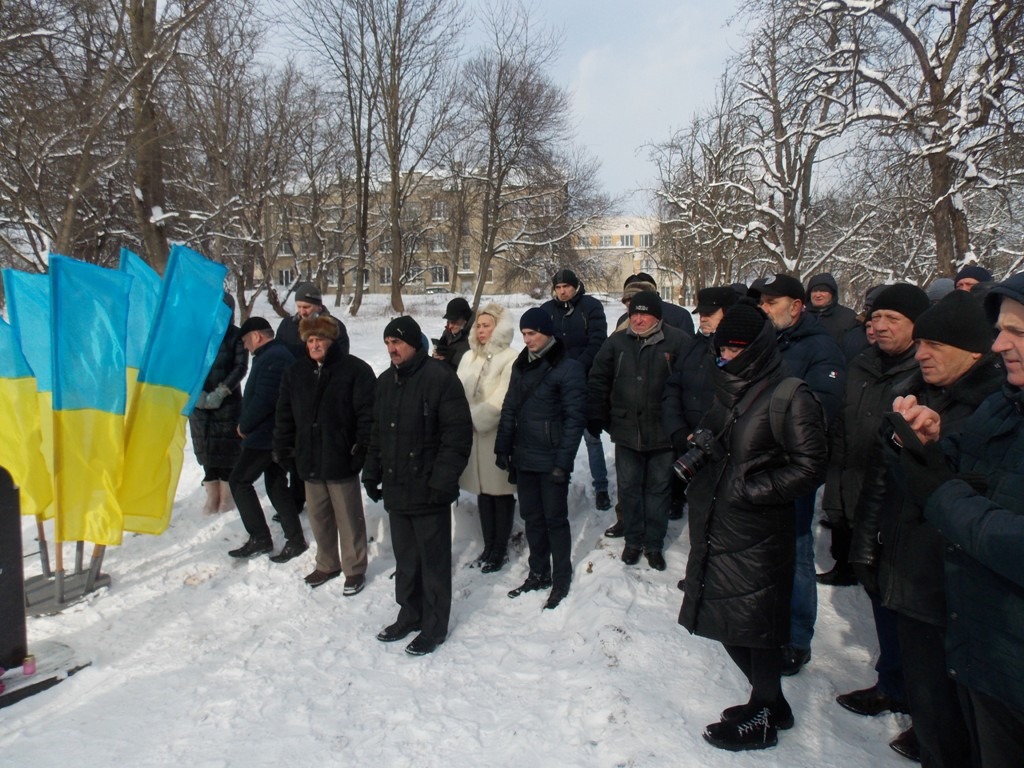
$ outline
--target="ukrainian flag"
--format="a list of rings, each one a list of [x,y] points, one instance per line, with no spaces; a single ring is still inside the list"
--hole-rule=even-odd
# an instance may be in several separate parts
[[[126,353],[127,371],[127,392],[128,396],[126,410],[130,410],[131,403],[134,396],[139,369],[141,366],[160,295],[161,279],[158,273],[154,270],[138,255],[126,248],[122,248],[120,252],[119,270],[133,277],[129,307],[129,322]]]
[[[53,473],[52,364],[52,355],[49,329],[51,316],[50,293],[50,280],[47,274],[32,274],[5,268],[2,273],[11,327],[18,342],[22,353],[35,379],[36,395],[36,411],[39,420],[41,440],[41,450],[48,474],[52,479]],[[36,514],[45,519],[53,518],[55,510],[51,502],[37,508]]]
[[[53,364],[54,475],[57,511],[55,532],[57,541],[89,541],[105,545],[121,544],[124,518],[117,498],[124,462],[124,420],[126,396],[126,346],[131,276],[62,256],[50,255],[50,271],[52,310],[51,336]]]
[[[6,322],[0,319],[0,423],[5,425],[4,437],[0,442],[0,465],[8,469],[16,485],[20,488],[21,512],[26,515],[39,515],[50,506],[52,499],[52,485],[51,476],[43,454],[36,380],[23,354],[15,332]]]
[[[153,324],[139,373],[137,391],[127,418],[124,478],[119,493],[120,504],[125,511],[125,530],[160,535],[168,526],[184,455],[186,421],[214,358],[209,354],[210,344],[219,344],[230,317],[230,312],[222,300],[226,268],[183,246],[174,246],[171,251]]]

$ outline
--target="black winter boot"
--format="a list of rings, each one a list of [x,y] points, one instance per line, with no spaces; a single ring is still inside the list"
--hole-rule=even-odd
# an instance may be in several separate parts
[[[471,564],[476,567],[482,567],[489,563],[493,555],[495,535],[495,529],[496,497],[488,494],[479,494],[478,499],[478,505],[484,549],[480,556]]]
[[[515,497],[511,495],[493,496],[494,507],[492,549],[487,562],[483,564],[482,571],[488,573],[500,571],[504,564],[508,562],[507,549],[514,521],[515,503]]]
[[[726,720],[708,725],[702,735],[707,742],[718,748],[734,751],[765,749],[778,745],[777,729],[771,722],[771,714],[768,707],[760,704],[750,704],[743,708],[741,715],[736,720]]]
[[[552,583],[550,575],[545,576],[531,572],[522,585],[508,592],[508,598],[515,598],[526,592],[542,590],[551,587]]]

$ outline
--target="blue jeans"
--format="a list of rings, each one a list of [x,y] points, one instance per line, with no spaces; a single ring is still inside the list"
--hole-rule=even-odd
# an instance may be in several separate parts
[[[584,431],[584,441],[588,453],[589,467],[592,477],[592,485],[595,493],[608,490],[608,476],[603,445],[600,437],[593,437],[589,432]]]
[[[618,486],[618,495],[625,527],[624,536],[626,545],[642,548],[646,551],[662,551],[667,530],[671,493],[672,462],[675,454],[669,449],[643,452],[616,445],[616,467]]]
[[[810,650],[817,610],[817,586],[815,576],[814,543],[812,528],[816,490],[795,500],[796,520],[796,540],[794,577],[791,601],[790,644],[794,648]]]

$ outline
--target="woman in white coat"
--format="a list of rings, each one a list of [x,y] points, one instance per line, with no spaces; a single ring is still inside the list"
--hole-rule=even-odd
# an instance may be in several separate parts
[[[515,500],[515,486],[509,482],[508,472],[497,469],[494,449],[500,414],[511,376],[512,365],[518,354],[510,348],[515,328],[509,313],[500,305],[491,303],[479,310],[469,339],[470,351],[462,357],[458,370],[469,404],[474,430],[473,443],[468,465],[460,479],[460,488],[478,495],[478,505],[485,549],[475,562],[486,573],[500,571],[507,560],[507,547],[514,520]]]

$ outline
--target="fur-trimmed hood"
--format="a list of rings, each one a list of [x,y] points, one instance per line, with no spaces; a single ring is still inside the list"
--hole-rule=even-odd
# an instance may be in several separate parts
[[[476,319],[481,315],[489,315],[495,319],[495,328],[490,339],[487,344],[481,347],[474,328],[467,328],[470,348],[473,355],[493,355],[510,347],[515,331],[515,327],[510,312],[502,306],[496,303],[490,303],[477,310]]]

